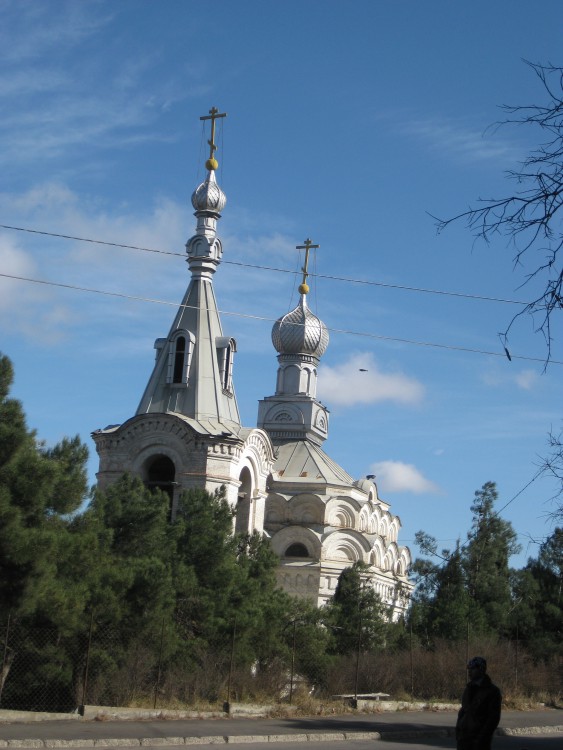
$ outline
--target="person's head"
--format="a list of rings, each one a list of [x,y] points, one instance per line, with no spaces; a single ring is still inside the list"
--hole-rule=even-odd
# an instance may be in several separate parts
[[[467,668],[471,680],[478,679],[486,673],[487,665],[486,661],[483,657],[475,656],[468,661]]]

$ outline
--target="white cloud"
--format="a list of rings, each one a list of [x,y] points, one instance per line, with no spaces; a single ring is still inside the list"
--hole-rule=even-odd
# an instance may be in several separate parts
[[[515,371],[511,368],[508,370],[501,370],[497,368],[493,368],[482,374],[481,379],[485,385],[496,388],[508,385],[514,385],[523,390],[531,390],[539,381],[539,374],[531,368]]]
[[[378,488],[384,493],[403,492],[410,492],[415,494],[432,493],[440,492],[438,485],[424,477],[423,475],[414,465],[392,460],[387,460],[372,464],[371,469],[375,475]]]
[[[526,369],[518,373],[514,376],[514,380],[519,387],[525,390],[530,390],[536,383],[538,379],[538,373],[530,369]]]
[[[323,366],[319,374],[319,396],[328,404],[351,406],[359,404],[369,404],[384,401],[392,401],[404,404],[419,404],[424,396],[424,387],[419,381],[400,372],[392,372],[386,373],[380,370],[373,356],[369,353],[359,353],[354,355],[347,361],[334,367]]]
[[[4,273],[163,301],[174,308],[179,304],[190,279],[184,244],[196,229],[186,204],[159,195],[150,208],[139,213],[130,206],[116,206],[101,199],[76,195],[63,181],[40,183],[21,193],[0,193],[0,214],[10,216],[10,224],[71,236],[124,244],[163,252],[149,252],[29,233],[3,230],[0,235],[1,261]],[[94,323],[103,328],[105,347],[118,339],[116,315],[125,329],[120,335],[129,337],[129,345],[134,347],[137,336],[146,342],[146,329],[159,317],[168,325],[172,314],[168,306],[143,302],[130,302],[94,294],[0,278],[3,294],[0,306],[11,311],[10,319],[0,321],[1,327],[47,343],[67,335],[73,327],[76,331]],[[280,305],[278,289],[288,296],[295,279],[285,274],[267,274],[260,270],[233,265],[220,268],[215,281],[219,284],[220,310],[276,318],[285,311]],[[225,260],[258,263],[265,253],[273,266],[287,267],[289,258],[295,259],[294,242],[276,230],[249,240],[247,231],[233,233],[225,239],[219,227],[225,249]],[[251,321],[251,336],[255,330],[255,321]],[[270,346],[267,335],[262,346]]]
[[[393,129],[424,143],[430,150],[438,152],[442,155],[453,157],[464,162],[496,160],[503,164],[521,158],[521,151],[513,140],[509,140],[497,129],[487,127],[488,122],[482,127],[464,119],[455,119],[437,115],[417,117],[416,113],[405,110],[389,110],[380,114],[377,119],[392,124]],[[397,127],[397,123],[402,123]]]
[[[438,119],[439,118],[430,118],[426,119],[413,120],[403,127],[404,132],[415,136],[424,141],[434,150],[444,151],[468,161],[477,160],[512,160],[518,157],[519,153],[514,146],[498,137],[494,137],[495,131],[482,131],[470,128],[458,122]]]
[[[26,338],[48,344],[58,341],[63,337],[68,326],[75,320],[68,307],[54,301],[54,294],[50,287],[30,283],[25,281],[0,276],[0,318],[0,327],[11,333],[23,334]],[[0,268],[2,273],[13,277],[32,278],[37,277],[37,265],[34,259],[19,246],[14,238],[3,232],[0,236]]]

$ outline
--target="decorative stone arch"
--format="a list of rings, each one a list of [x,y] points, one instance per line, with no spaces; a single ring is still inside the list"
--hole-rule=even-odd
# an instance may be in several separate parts
[[[307,551],[307,557],[310,559],[319,560],[321,552],[321,544],[317,535],[309,529],[297,526],[289,526],[282,529],[273,535],[271,539],[271,545],[277,557],[284,558],[288,549],[297,544],[302,545]]]
[[[392,543],[388,546],[384,561],[384,570],[394,572],[398,558],[398,549],[396,543]]]
[[[375,542],[372,549],[370,556],[370,563],[374,566],[380,570],[384,570],[385,547],[381,539],[379,537]]]
[[[287,523],[289,517],[287,500],[281,495],[273,493],[270,493],[267,497],[265,511],[265,526],[270,527],[280,524]]]
[[[294,423],[300,425],[304,423],[304,416],[300,409],[293,405],[284,403],[285,404],[276,404],[267,412],[264,418],[264,424],[274,424],[279,423],[283,424]]]
[[[193,450],[196,436],[191,426],[183,419],[175,415],[162,413],[156,414],[151,413],[137,415],[124,423],[114,434],[117,441],[117,447],[125,447],[131,456],[147,446],[164,444],[184,453],[186,449]]]
[[[348,531],[337,531],[329,534],[323,542],[322,549],[323,560],[327,560],[346,561],[352,564],[359,561],[368,563],[369,559],[369,546],[365,537],[358,532]]]
[[[401,547],[400,550],[399,558],[401,562],[401,576],[406,577],[408,574],[409,569],[412,563],[412,558],[409,549],[405,547]]]
[[[376,507],[370,515],[368,523],[368,533],[373,534],[378,534],[379,528],[381,517],[379,509]]]
[[[360,511],[359,520],[359,531],[363,533],[374,533],[369,530],[370,511],[368,506],[364,506]]]
[[[322,524],[324,512],[324,504],[318,495],[307,493],[292,496],[288,503],[289,521],[293,523]]]
[[[238,462],[239,478],[240,484],[237,494],[235,533],[250,533],[254,530],[262,531],[264,525],[265,501],[267,480],[270,475],[274,460],[272,445],[266,433],[262,430],[254,429],[249,431],[243,444]]]
[[[389,541],[395,543],[397,542],[400,527],[400,523],[397,517],[393,517],[393,518],[389,526]]]
[[[359,523],[360,508],[358,503],[350,498],[340,496],[330,498],[326,505],[325,522],[329,525],[338,528],[343,528],[358,529]]]
[[[380,519],[379,526],[379,535],[384,538],[388,539],[389,535],[389,522],[386,514]]]

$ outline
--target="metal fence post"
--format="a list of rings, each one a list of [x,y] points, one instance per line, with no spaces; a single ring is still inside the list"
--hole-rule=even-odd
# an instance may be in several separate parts
[[[293,687],[294,677],[295,656],[296,646],[296,626],[297,622],[294,619],[293,624],[292,652],[291,665],[290,688],[289,697],[289,704],[292,704]]]
[[[515,693],[518,694],[518,671],[519,663],[518,665],[519,657],[519,637],[518,622],[516,622],[516,631],[515,654]]]
[[[92,637],[93,631],[94,615],[94,611],[92,610],[91,614],[87,647],[85,669],[83,683],[82,699],[81,708],[81,713],[84,714],[84,710],[86,699],[87,690],[88,682],[88,677],[90,656]]]
[[[411,700],[414,700],[414,664],[413,641],[412,617],[410,623],[410,669],[411,675],[410,673],[411,681]]]
[[[354,695],[355,707],[357,707],[358,684],[359,678],[360,653],[361,649],[362,623],[362,607],[359,607],[358,633],[357,644],[357,652],[356,665],[355,676]]]
[[[9,611],[8,616],[6,627],[5,640],[4,648],[3,650],[2,667],[0,675],[0,705],[4,684],[7,677],[7,673],[5,674],[6,667],[7,663],[8,645],[8,641],[10,633],[11,615],[11,611]]]
[[[154,690],[154,703],[153,708],[157,709],[156,708],[157,702],[157,693],[160,681],[161,675],[162,658],[163,648],[163,644],[165,625],[165,619],[163,616],[162,624],[160,642],[159,653],[158,668],[157,677]]]
[[[236,615],[233,621],[233,625],[231,645],[231,650],[229,670],[227,692],[227,699],[224,705],[224,709],[228,714],[230,711],[230,705],[231,689],[232,675],[234,663],[235,644],[236,634]]]

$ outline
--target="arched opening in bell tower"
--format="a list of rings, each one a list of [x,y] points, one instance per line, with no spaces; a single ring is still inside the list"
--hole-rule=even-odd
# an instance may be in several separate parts
[[[166,493],[169,498],[169,515],[173,514],[174,489],[176,485],[175,478],[175,467],[174,463],[168,456],[162,455],[159,455],[149,458],[145,465],[145,476],[144,480],[147,487],[152,490],[158,489]]]
[[[238,492],[235,523],[235,533],[251,533],[251,511],[253,490],[251,473],[248,467],[244,467],[241,472],[239,477],[240,485]]]

